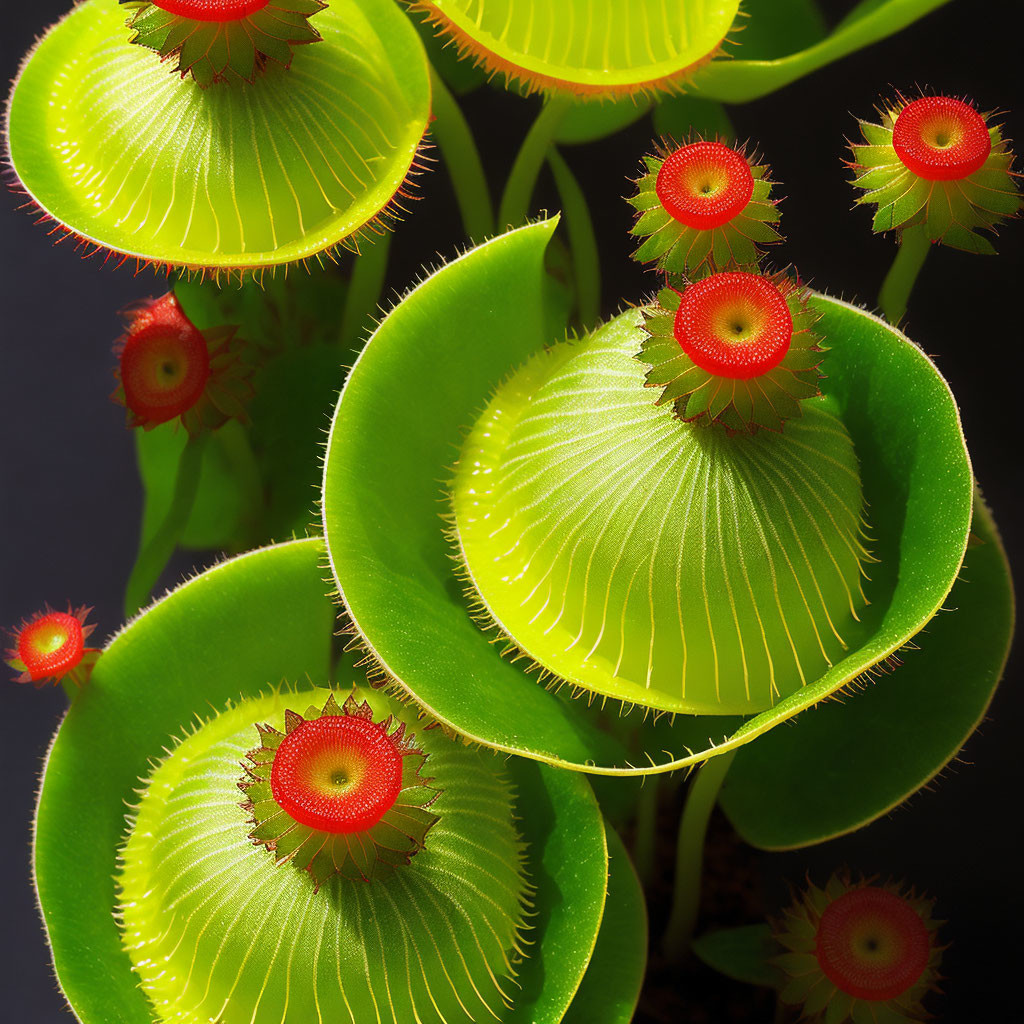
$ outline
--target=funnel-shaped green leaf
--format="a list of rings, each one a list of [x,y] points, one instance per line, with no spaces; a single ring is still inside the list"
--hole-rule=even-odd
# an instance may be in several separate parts
[[[740,750],[724,785],[720,803],[745,841],[766,849],[792,848],[820,842],[853,830],[886,813],[928,782],[954,757],[983,718],[1008,656],[1014,616],[1012,587],[1005,555],[988,510],[978,497],[975,504],[972,542],[946,607],[916,640],[917,648],[900,655],[904,663],[896,672],[843,701],[825,704],[797,720],[793,728],[776,730]]]
[[[90,0],[77,6],[42,39],[22,69],[12,95],[7,123],[12,166],[30,197],[57,224],[86,243],[146,263],[218,270],[247,270],[309,258],[344,243],[354,247],[359,233],[381,219],[410,173],[429,118],[430,90],[426,57],[416,32],[390,0],[345,0],[313,17],[324,41],[299,48],[289,70],[273,62],[255,82],[218,83],[206,89],[171,72],[154,51],[132,44],[124,7],[115,0]]]
[[[677,769],[748,742],[802,713],[814,717],[814,704],[866,681],[879,689],[898,684],[899,674],[873,682],[872,672],[929,625],[917,642],[926,646],[939,630],[964,650],[975,650],[971,632],[957,629],[956,613],[934,617],[954,584],[966,547],[972,512],[972,478],[955,402],[930,360],[900,332],[857,307],[821,296],[812,301],[822,316],[817,328],[830,346],[823,389],[853,441],[867,504],[874,556],[865,588],[870,604],[846,638],[848,651],[830,667],[766,711],[744,720],[736,717],[677,715],[643,723],[545,688],[520,662],[509,661],[472,620],[439,519],[443,484],[467,430],[504,376],[556,339],[544,327],[543,250],[554,224],[546,222],[508,233],[466,254],[419,285],[387,316],[359,358],[342,395],[329,444],[324,490],[325,521],[332,565],[353,620],[381,667],[441,719],[475,741],[556,764],[613,775]],[[460,684],[451,686],[450,664],[462,666]],[[986,588],[986,599],[999,607],[1001,590]]]
[[[417,0],[412,7],[423,10],[460,48],[491,72],[503,72],[512,82],[521,82],[526,89],[551,89],[593,96],[625,95],[678,86],[692,68],[715,54],[733,23],[740,5],[738,0],[687,0],[683,3],[666,0],[561,0],[557,3],[536,4],[528,0]]]
[[[132,970],[115,918],[115,856],[124,839],[126,804],[134,801],[140,777],[147,777],[176,737],[235,701],[264,694],[283,682],[301,688],[332,679],[344,691],[360,678],[348,665],[332,677],[330,666],[335,614],[324,578],[322,543],[308,539],[261,550],[214,567],[154,604],[109,643],[91,680],[73,704],[51,748],[37,811],[34,856],[35,877],[59,982],[78,1018],[87,1024],[146,1024],[154,1014]],[[512,1008],[500,1017],[509,1024],[561,1020],[576,995],[596,945],[606,897],[608,861],[604,822],[590,788],[581,777],[524,761],[496,762],[514,784],[517,823],[527,850],[526,871],[534,888],[529,951],[520,964]],[[621,1007],[634,998],[643,943],[634,928],[636,913],[617,905],[639,899],[621,872],[616,875],[614,929],[600,940],[599,955],[630,964],[613,999]],[[443,983],[443,965],[423,952],[429,970]],[[330,1006],[332,1020],[347,1020],[341,1003]],[[405,953],[395,948],[395,971],[405,970]],[[435,1019],[420,1005],[424,1024]],[[291,985],[310,981],[294,973]]]

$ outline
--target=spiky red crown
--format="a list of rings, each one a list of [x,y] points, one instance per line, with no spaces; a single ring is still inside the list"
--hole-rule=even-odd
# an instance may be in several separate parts
[[[762,428],[780,430],[787,419],[800,414],[799,401],[819,395],[817,367],[824,353],[820,338],[811,330],[818,317],[808,308],[808,290],[784,272],[768,275],[744,271],[727,271],[662,289],[657,304],[643,308],[643,325],[647,334],[638,357],[650,366],[644,386],[662,388],[656,404],[673,403],[678,416],[685,421],[719,423],[732,433],[753,433]]]
[[[692,277],[713,270],[756,268],[763,246],[781,241],[781,235],[772,225],[780,220],[776,201],[771,198],[770,168],[740,146],[732,147],[719,140],[706,140],[698,137],[680,145],[663,139],[655,144],[655,152],[643,158],[646,173],[636,180],[638,191],[628,200],[637,211],[637,220],[630,232],[641,240],[633,258],[641,262],[654,261],[658,270]]]
[[[810,883],[774,925],[775,938],[786,952],[773,960],[784,976],[779,998],[783,1003],[802,1006],[809,1019],[826,1019],[842,1024],[864,1020],[920,1021],[928,1017],[920,1001],[937,986],[941,949],[936,940],[938,924],[932,917],[932,902],[901,886],[877,884],[873,879],[854,880],[845,872],[838,872],[821,889]]]
[[[83,606],[73,610],[69,604],[67,612],[58,612],[49,607],[26,620],[12,633],[13,646],[6,651],[7,664],[19,671],[18,682],[34,684],[38,687],[67,678],[80,686],[84,683],[99,653],[96,649],[86,647],[85,642],[96,627],[87,621],[90,608]]]
[[[111,398],[128,409],[128,424],[149,429],[178,418],[193,435],[204,428],[214,429],[232,418],[245,419],[245,404],[253,393],[249,380],[251,369],[242,358],[242,346],[232,325],[201,332],[184,312],[173,292],[146,302],[128,311],[128,329],[114,347],[119,359],[118,386]]]
[[[278,865],[290,861],[312,874],[318,887],[335,874],[352,879],[370,880],[408,862],[424,846],[426,834],[439,819],[428,810],[440,794],[419,773],[426,756],[393,715],[376,722],[371,706],[350,696],[339,707],[332,694],[321,709],[311,707],[302,715],[286,710],[283,733],[269,726],[257,726],[262,746],[250,751],[244,764],[245,776],[239,784],[247,798],[242,807],[252,815],[251,840],[273,852]]]
[[[947,96],[925,95],[911,101],[900,93],[878,108],[880,123],[860,120],[862,140],[850,144],[852,159],[846,163],[856,173],[852,184],[862,192],[856,203],[876,206],[872,228],[878,232],[921,227],[929,240],[976,253],[992,254],[996,251],[983,231],[994,231],[1003,219],[1017,216],[1024,206],[1016,185],[1019,176],[1013,170],[1013,155],[998,125],[990,124],[991,115],[982,114],[967,101]]]

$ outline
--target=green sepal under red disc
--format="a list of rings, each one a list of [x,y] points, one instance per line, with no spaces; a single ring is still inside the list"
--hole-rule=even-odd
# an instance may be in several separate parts
[[[930,180],[915,173],[902,162],[893,144],[893,129],[900,112],[909,102],[900,95],[896,102],[877,108],[881,124],[859,120],[863,142],[850,143],[852,159],[846,163],[856,173],[851,183],[863,192],[855,202],[876,206],[872,229],[878,233],[922,225],[930,240],[974,253],[993,255],[996,251],[990,240],[978,231],[994,232],[1001,221],[1018,215],[1024,205],[1015,180],[1018,176],[1012,169],[1013,155],[997,124],[988,126],[992,149],[980,168],[960,180]],[[992,115],[982,115],[987,123]]]
[[[389,873],[397,866],[405,864],[424,846],[427,833],[439,819],[428,810],[440,793],[428,784],[434,780],[419,775],[426,756],[406,731],[406,726],[389,716],[379,724],[402,757],[402,787],[392,807],[373,825],[363,832],[327,833],[297,822],[274,799],[270,780],[275,756],[284,738],[304,723],[325,716],[354,716],[373,722],[373,712],[367,702],[359,703],[350,694],[340,706],[331,695],[321,709],[311,707],[302,715],[286,710],[283,732],[269,725],[257,725],[261,745],[248,753],[243,766],[245,774],[239,786],[247,797],[241,808],[252,815],[249,839],[273,853],[277,865],[290,862],[311,873],[318,888],[335,874],[354,880],[368,881]]]
[[[752,267],[757,265],[764,247],[781,241],[783,236],[772,226],[781,219],[776,200],[771,198],[774,183],[770,178],[770,166],[758,162],[755,155],[748,156],[742,146],[733,148],[746,159],[753,177],[753,192],[745,207],[724,225],[707,229],[692,228],[680,222],[665,208],[656,190],[659,172],[668,155],[681,147],[668,139],[656,142],[656,152],[643,157],[644,172],[635,182],[638,191],[626,200],[638,211],[631,233],[641,240],[632,257],[639,262],[654,262],[658,270],[692,277],[702,270]]]
[[[162,8],[149,0],[120,0],[127,6],[136,10],[128,22],[134,33],[131,41],[155,51],[163,58],[177,60],[175,69],[184,77],[191,74],[200,86],[207,87],[215,82],[236,78],[250,83],[271,59],[288,68],[292,59],[292,47],[320,41],[321,36],[309,19],[328,5],[322,0],[270,0],[264,7],[243,17],[222,21],[192,19]]]
[[[766,276],[779,290],[786,302],[793,327],[789,348],[778,364],[762,375],[744,379],[722,378],[697,365],[681,346],[675,334],[675,316],[689,283],[677,279],[659,292],[655,302],[641,308],[644,337],[637,359],[651,366],[645,377],[645,387],[662,389],[654,404],[673,403],[677,417],[686,422],[721,425],[731,433],[756,433],[759,429],[782,430],[785,421],[801,414],[800,401],[820,395],[819,381],[823,375],[817,370],[827,348],[812,328],[819,316],[808,308],[809,290],[785,271]]]

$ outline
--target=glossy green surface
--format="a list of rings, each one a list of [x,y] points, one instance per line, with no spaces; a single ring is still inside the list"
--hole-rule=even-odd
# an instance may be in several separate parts
[[[473,595],[482,601],[481,615],[552,675],[595,693],[661,710],[717,715],[759,712],[813,680],[841,657],[865,602],[859,578],[867,553],[861,541],[863,505],[857,463],[850,437],[828,401],[809,401],[781,432],[763,430],[753,437],[682,422],[645,387],[645,366],[636,357],[645,337],[635,311],[627,311],[578,341],[561,345],[526,364],[503,383],[463,443],[452,484],[453,540]]]
[[[520,0],[428,0],[417,5],[488,69],[501,71],[531,87],[554,88],[584,94],[608,95],[639,92],[667,79],[678,78],[690,67],[714,53],[732,25],[739,8],[738,0],[687,0],[686,4],[662,0],[569,0],[540,5]]]
[[[115,855],[124,838],[126,803],[133,803],[138,782],[174,735],[238,697],[260,694],[281,683],[329,680],[336,610],[327,596],[322,543],[309,539],[260,550],[209,570],[150,607],[109,644],[90,682],[70,710],[52,746],[37,808],[34,871],[59,983],[79,1018],[87,1024],[142,1024],[151,1020],[150,1007],[131,969],[113,916]],[[514,1009],[502,1018],[509,1024],[560,1020],[576,994],[596,943],[605,901],[608,866],[604,823],[590,787],[583,778],[523,760],[505,764],[515,789],[519,825],[528,848],[526,869],[535,888],[531,955],[520,964]],[[343,687],[359,676],[347,666],[335,677]],[[635,941],[623,932],[633,957]]]
[[[854,440],[870,514],[874,553],[880,560],[866,589],[870,604],[843,660],[771,709],[742,722],[729,718],[680,716],[642,725],[635,719],[618,724],[615,707],[602,710],[545,689],[518,665],[505,660],[469,617],[438,518],[441,489],[465,430],[504,375],[554,339],[543,318],[543,253],[554,222],[545,222],[508,233],[460,258],[416,287],[382,323],[352,371],[335,417],[325,474],[325,521],[333,568],[355,623],[382,665],[437,716],[479,742],[548,762],[608,773],[669,770],[750,741],[834,693],[897,650],[933,618],[953,584],[966,546],[972,507],[971,471],[952,395],[928,358],[902,334],[861,309],[821,296],[813,301],[823,315],[818,327],[830,346],[824,388]],[[462,683],[452,688],[446,665],[462,665]]]
[[[958,752],[983,718],[1006,662],[1014,624],[1013,590],[1006,558],[988,510],[979,498],[975,505],[972,543],[944,611],[915,639],[916,647],[899,655],[904,664],[840,703],[830,702],[797,719],[792,728],[773,731],[740,751],[726,779],[719,801],[739,833],[749,844],[768,849],[800,847],[850,832],[879,817],[928,783]]]
[[[348,0],[313,17],[324,41],[297,49],[290,71],[273,62],[254,84],[219,84],[203,90],[196,82],[173,75],[154,52],[130,43],[124,8],[114,0],[90,0],[76,7],[42,39],[18,78],[8,114],[12,166],[31,197],[52,218],[83,239],[132,258],[190,268],[249,269],[312,257],[356,234],[383,211],[409,173],[429,118],[430,92],[426,57],[416,32],[390,0]]]

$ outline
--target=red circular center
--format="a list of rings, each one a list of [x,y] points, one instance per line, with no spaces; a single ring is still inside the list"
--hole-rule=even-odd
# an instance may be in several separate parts
[[[674,323],[674,336],[683,350],[697,366],[714,375],[731,379],[748,379],[763,375],[778,365],[788,352],[793,332],[793,323],[786,299],[775,284],[763,276],[739,271],[714,274],[687,287],[683,293]]]
[[[21,630],[18,639],[18,654],[33,682],[52,676],[60,677],[72,669],[81,661],[84,651],[84,637],[81,623],[74,615],[58,612],[51,612],[39,618]]]
[[[985,162],[991,152],[991,139],[984,119],[972,106],[953,97],[928,96],[911,102],[900,111],[893,127],[893,146],[902,163],[917,176],[934,181],[963,179],[977,171]]]
[[[822,915],[816,935],[816,954],[823,972],[838,989],[858,999],[882,1001],[896,998],[914,985],[927,967],[930,954],[930,939],[927,927],[913,907],[900,897],[882,888],[864,887],[846,893],[831,903]]]
[[[194,20],[212,22],[227,22],[242,19],[264,8],[270,0],[152,0],[155,6],[170,13]]]
[[[394,804],[402,788],[402,756],[381,725],[357,716],[325,715],[318,719],[304,722],[285,737],[275,753],[271,775],[272,792],[277,804],[299,823],[328,833],[351,833],[364,831],[376,823]]]
[[[210,373],[209,352],[203,335],[185,316],[171,294],[143,310],[131,325],[120,360],[121,378],[127,406],[142,421],[154,424],[165,422],[190,410],[203,394]]]
[[[696,142],[677,149],[666,158],[656,177],[656,193],[664,208],[678,221],[691,228],[710,229],[724,225],[745,208],[753,194],[754,178],[747,160],[739,153],[720,142]]]

